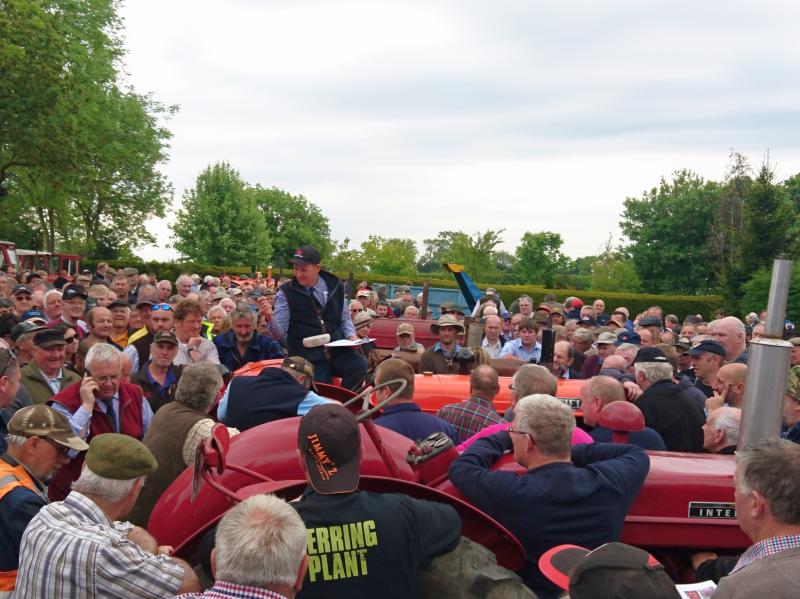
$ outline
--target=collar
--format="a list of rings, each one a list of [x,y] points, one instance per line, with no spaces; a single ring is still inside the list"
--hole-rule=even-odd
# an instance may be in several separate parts
[[[147,381],[151,384],[162,386],[158,381],[154,379],[149,370],[149,366],[152,362],[152,359],[148,359],[145,365],[144,371]],[[167,387],[173,382],[175,378],[173,364],[168,367],[163,387]]]
[[[434,352],[441,353],[447,357],[453,356],[455,353],[461,346],[456,342],[452,350],[448,352],[444,350],[444,349],[440,341],[437,341],[434,347]]]
[[[206,592],[208,596],[213,597],[236,599],[288,599],[285,595],[266,589],[219,580]]]
[[[782,551],[789,549],[800,547],[800,534],[788,535],[772,537],[755,543],[749,548],[743,554],[732,571],[732,573],[738,571],[754,561],[765,558]]]
[[[413,402],[403,402],[395,404],[388,406],[384,409],[384,415],[392,413],[401,412],[421,412],[421,409],[419,405]]]
[[[60,382],[62,378],[63,372],[63,367],[58,370],[57,374],[53,377],[49,377],[36,366],[35,362],[32,364],[40,374],[45,381],[57,382],[56,381]]]
[[[88,523],[94,523],[106,527],[112,527],[112,523],[108,516],[89,498],[73,490],[69,494],[62,503],[74,511],[82,515]]]

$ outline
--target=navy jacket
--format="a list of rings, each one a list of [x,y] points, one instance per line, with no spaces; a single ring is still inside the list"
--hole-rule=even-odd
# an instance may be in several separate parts
[[[620,540],[625,515],[638,494],[649,470],[649,459],[644,450],[636,446],[600,443],[573,446],[571,462],[552,463],[530,470],[523,475],[503,470],[492,471],[491,467],[505,452],[512,449],[511,437],[506,431],[476,441],[449,467],[449,478],[469,501],[507,527],[521,541],[527,552],[527,562],[518,572],[526,584],[542,599],[558,597],[561,591],[541,574],[537,561],[546,550],[558,545],[568,543],[593,549],[605,543]]]
[[[213,341],[218,351],[220,363],[224,365],[232,372],[251,362],[285,357],[282,346],[271,338],[254,332],[249,346],[244,356],[240,355],[237,345],[234,331],[230,330],[215,337]]]
[[[660,435],[654,430],[646,426],[643,431],[638,431],[629,433],[629,443],[643,448],[647,450],[655,450],[666,451],[666,446]],[[610,443],[612,439],[612,430],[607,428],[598,426],[590,432],[591,437],[597,442],[605,442]]]
[[[386,408],[381,416],[373,421],[377,424],[401,434],[413,440],[420,440],[435,432],[444,432],[456,445],[460,443],[459,437],[452,425],[442,419],[430,414],[422,412],[420,406],[411,402],[392,404]]]
[[[233,378],[230,383],[227,408],[223,424],[243,431],[271,421],[297,416],[298,407],[305,398],[308,392],[305,386],[283,369],[274,367],[266,367],[255,377],[242,376]]]

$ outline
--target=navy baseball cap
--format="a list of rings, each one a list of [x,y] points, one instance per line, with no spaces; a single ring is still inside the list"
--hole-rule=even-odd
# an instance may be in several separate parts
[[[657,326],[661,327],[663,324],[660,318],[656,316],[650,315],[652,316],[647,316],[643,318],[638,322],[639,326]]]
[[[20,318],[20,321],[26,321],[34,319],[42,320],[46,322],[47,320],[46,316],[42,310],[38,309],[32,309],[23,313]]]
[[[642,347],[637,353],[633,363],[669,363],[667,356],[661,349],[654,347]]]
[[[298,265],[315,264],[319,264],[321,261],[321,256],[317,249],[311,245],[304,245],[295,250],[293,257],[289,261],[290,263]]]
[[[713,340],[704,340],[691,348],[689,352],[691,356],[697,356],[703,353],[710,353],[722,356],[724,358],[726,357],[727,353],[721,343]]]
[[[632,332],[627,329],[621,329],[617,334],[617,341],[614,345],[618,346],[624,343],[629,343],[637,345],[641,345],[641,338],[636,332]]]

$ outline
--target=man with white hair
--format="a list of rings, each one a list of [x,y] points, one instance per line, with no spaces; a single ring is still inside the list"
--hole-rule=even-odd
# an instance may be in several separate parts
[[[240,599],[246,597],[269,599],[292,599],[300,590],[308,565],[306,527],[295,509],[283,500],[273,495],[260,494],[248,498],[229,510],[221,520],[216,531],[216,545],[211,554],[211,565],[216,581],[212,588],[203,593],[180,595],[178,599],[206,598],[211,599]]]
[[[527,586],[543,599],[558,598],[561,590],[544,577],[538,566],[539,557],[551,547],[568,543],[593,549],[603,544],[620,540],[625,515],[638,494],[649,470],[649,459],[644,450],[636,446],[601,443],[571,447],[571,437],[576,425],[572,410],[553,396],[537,394],[521,398],[516,404],[513,426],[506,431],[475,441],[449,468],[449,479],[471,503],[502,523],[522,542],[527,554],[526,562],[518,572]],[[527,471],[523,475],[507,470],[491,470],[506,451],[513,451],[514,460]]]
[[[746,330],[744,325],[741,320],[732,316],[728,316],[711,322],[711,336],[724,347],[726,352],[725,358],[727,363],[747,363],[749,353],[746,346]]]
[[[183,274],[176,279],[175,284],[178,294],[181,298],[185,298],[192,292],[193,284],[192,278],[189,275]]]
[[[82,379],[59,392],[50,401],[53,408],[67,417],[76,435],[88,442],[93,438],[105,433],[116,432],[140,439],[144,436],[153,418],[153,412],[140,387],[123,381],[121,352],[110,345],[101,343],[93,346],[87,354],[85,363],[86,371]],[[78,478],[82,464],[82,456],[76,456],[71,462],[60,470],[49,487],[48,493],[51,500],[60,500],[66,497],[72,482]]]
[[[61,319],[63,309],[62,298],[62,294],[58,289],[53,289],[46,292],[44,296],[44,311],[49,321]]]
[[[172,548],[159,545],[147,531],[122,521],[131,510],[143,485],[144,476],[157,469],[157,463],[151,452],[140,442],[126,435],[111,433],[93,438],[86,456],[85,466],[65,500],[42,507],[26,529],[20,547],[20,562],[15,595],[19,597],[79,597],[89,599],[107,597],[144,597],[161,598],[184,592],[200,591],[199,580],[187,562],[169,556]]]
[[[701,452],[703,441],[702,428],[705,418],[699,405],[683,393],[673,381],[673,368],[667,357],[661,349],[652,347],[644,347],[637,353],[634,364],[636,382],[643,392],[634,404],[641,409],[645,418],[645,424],[660,434],[669,451]]]
[[[741,409],[732,407],[721,407],[709,413],[705,423],[702,428],[703,432],[703,448],[710,453],[732,455],[736,452],[740,428],[741,414]]]

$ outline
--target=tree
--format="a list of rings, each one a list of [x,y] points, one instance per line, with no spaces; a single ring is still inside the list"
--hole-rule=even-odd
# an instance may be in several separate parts
[[[594,262],[598,259],[598,256],[585,256],[573,259],[567,269],[567,274],[582,275],[591,275]]]
[[[607,241],[603,252],[593,260],[591,275],[591,289],[601,291],[636,292],[640,290],[641,284],[632,261],[622,250],[612,248],[610,236]]]
[[[496,272],[493,260],[495,249],[502,241],[501,235],[505,229],[495,230],[487,230],[484,234],[479,231],[472,237],[460,231],[440,231],[436,238],[424,240],[425,250],[418,264],[418,271],[423,272],[436,272],[441,270],[441,263],[454,263],[463,264],[466,270],[475,281],[486,281]]]
[[[662,178],[659,187],[643,193],[642,198],[627,198],[624,203],[623,219],[619,224],[630,242],[626,250],[632,260],[644,291],[651,293],[675,292],[684,293],[705,293],[716,287],[716,269],[711,267],[714,263],[714,256],[708,234],[708,226],[714,219],[719,201],[719,187],[715,182],[707,181],[688,170],[675,172],[670,183]]]
[[[182,208],[176,214],[176,223],[172,226],[175,248],[185,257],[193,261],[211,264],[244,265],[265,265],[273,253],[268,231],[252,194],[248,193],[240,174],[227,163],[223,162],[209,166],[197,176],[195,187],[184,192]]]
[[[525,232],[519,245],[516,249],[516,261],[515,268],[525,283],[534,283],[549,287],[553,286],[556,272],[567,268],[569,260],[561,251],[563,241],[560,234],[546,231],[537,233]]]
[[[353,273],[360,273],[368,271],[363,254],[358,249],[350,247],[351,239],[345,238],[341,243],[333,242],[334,248],[331,258],[327,261],[323,259],[323,265],[329,270],[340,274]]]
[[[417,251],[414,241],[410,239],[386,238],[370,235],[367,241],[361,243],[361,254],[366,265],[372,273],[384,275],[412,276],[415,272],[415,267]]]
[[[305,244],[314,245],[323,257],[330,256],[334,248],[330,235],[330,227],[328,219],[317,206],[301,195],[296,196],[275,187],[266,188],[256,185],[251,191],[258,207],[262,213],[272,241],[273,253],[270,259],[275,266],[282,268],[288,266],[288,259],[292,256],[295,249]]]

